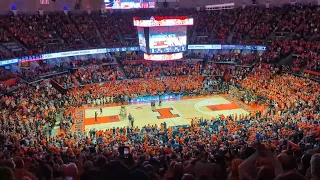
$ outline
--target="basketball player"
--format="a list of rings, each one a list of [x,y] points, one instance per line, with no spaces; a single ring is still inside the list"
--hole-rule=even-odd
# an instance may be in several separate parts
[[[134,119],[132,115],[131,116],[131,112],[130,114],[129,112],[128,119],[131,125],[131,127],[134,127]]]
[[[95,121],[97,121],[98,112],[96,110],[95,115]]]
[[[100,114],[102,114],[103,110],[101,106],[100,109]]]

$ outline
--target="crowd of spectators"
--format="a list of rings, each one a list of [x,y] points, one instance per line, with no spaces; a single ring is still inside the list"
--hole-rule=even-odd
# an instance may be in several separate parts
[[[4,29],[0,29],[0,42],[2,43],[9,42],[13,40],[13,35],[5,30]],[[4,26],[4,23],[2,19],[3,19],[5,18],[0,18],[1,27],[2,26]]]
[[[232,40],[241,41],[246,41],[251,38],[253,40],[259,39],[263,40],[270,35],[272,31],[291,33],[292,38],[298,40],[309,40],[315,39],[319,36],[317,18],[319,14],[315,6],[287,6],[282,8],[271,8],[267,9],[258,7],[248,7],[244,9],[238,8],[231,10],[198,12],[194,11],[180,10],[158,11],[118,13],[110,14],[103,16],[97,13],[90,15],[67,15],[60,13],[46,14],[42,16],[38,15],[2,16],[0,21],[3,28],[0,34],[1,42],[11,42],[16,39],[22,42],[30,51],[23,55],[37,54],[47,52],[67,51],[70,50],[101,46],[99,35],[100,32],[107,46],[113,47],[125,45],[126,46],[137,45],[136,28],[132,23],[133,16],[162,15],[192,15],[197,22],[195,30],[198,37],[195,43],[231,43],[228,39],[229,35],[232,34]],[[193,29],[187,33],[191,36]],[[294,14],[296,18],[291,18]]]
[[[317,25],[316,18],[319,16],[316,7],[310,6],[304,6],[306,7],[298,6],[290,7],[292,6],[285,8],[282,10],[284,13],[282,17],[277,19],[278,23],[277,28],[276,26],[276,31],[281,32],[290,32],[292,33],[292,37],[296,39],[307,40],[312,36],[317,34],[317,30],[315,30]]]
[[[73,15],[72,14],[71,19],[76,25],[77,26],[79,31],[87,42],[88,42],[89,46],[94,47],[100,47],[101,45],[100,39],[99,38],[97,34],[98,30],[95,22],[92,18],[91,16],[85,15]]]
[[[310,52],[318,52],[319,50],[319,43],[315,42],[311,42],[294,40],[282,40],[278,41],[272,41],[268,47],[268,49],[267,53],[264,53],[262,57],[263,61],[263,62],[270,63],[275,63],[291,54],[304,54]]]
[[[127,62],[129,63],[124,62],[123,67],[125,73],[128,78],[143,78],[160,77],[162,73],[162,71],[161,64],[156,62],[148,61],[136,61],[138,62],[132,61],[134,62]]]
[[[78,69],[74,73],[61,75],[54,78],[56,82],[62,86],[64,88],[76,87],[82,85],[97,83],[108,81],[122,80],[124,77],[123,73],[120,71],[118,66],[114,64],[109,64],[111,65],[105,64],[107,65],[97,65],[81,67],[77,68]]]
[[[195,30],[197,33],[198,38],[196,43],[204,44],[209,43],[213,43],[213,40],[218,43],[217,39],[225,43],[231,43],[223,40],[226,39],[232,33],[232,40],[257,39],[261,39],[263,40],[270,36],[273,31],[280,33],[290,33],[292,38],[298,40],[308,40],[312,39],[316,40],[319,36],[319,24],[317,20],[319,16],[316,6],[285,6],[283,7],[266,8],[256,7],[247,7],[244,9],[237,9],[222,11],[207,12],[205,13],[197,14],[198,18],[198,24]]]
[[[277,25],[277,19],[281,19],[283,14],[285,13],[285,10],[284,10],[280,8],[276,9],[261,9],[262,13],[261,17],[259,18],[254,26],[249,32],[249,37],[252,39],[263,39],[267,38],[276,27]]]
[[[226,73],[228,65],[222,64],[218,64],[214,62],[210,61],[207,64],[206,69],[205,69],[203,74],[206,75],[218,76],[222,76]]]
[[[10,53],[6,52],[0,50],[0,59],[6,59],[11,57],[12,55]]]
[[[234,10],[236,11],[215,11],[211,12],[211,11],[201,13],[196,16],[197,25],[195,31],[196,31],[198,36],[202,36],[205,38],[198,38],[197,44],[198,43],[204,42],[209,43],[211,43],[206,41],[212,39],[225,39],[229,36],[230,31],[235,24],[240,11]]]
[[[11,34],[14,34],[16,38],[17,38],[24,43],[27,47],[31,49],[43,47],[45,44],[45,42],[41,39],[40,35],[41,33],[37,31],[40,27],[37,23],[36,25],[30,24],[29,25],[25,22],[25,18],[27,18],[27,16],[19,16],[15,17],[11,16],[6,25],[9,30]],[[41,27],[42,31],[45,29]],[[36,20],[31,22],[35,22],[36,24]]]
[[[3,94],[9,91],[10,91],[11,87],[12,89],[14,85],[15,87],[15,84],[10,84],[4,83],[7,81],[11,79],[17,79],[17,78],[14,74],[2,67],[0,67],[0,94]],[[16,83],[17,85],[20,83]]]
[[[25,138],[31,141],[36,144],[40,137],[43,138],[49,134],[51,130],[55,123],[55,115],[58,109],[62,106],[61,101],[61,95],[47,82],[42,82],[33,86],[29,86],[25,84],[10,94],[5,94],[1,99],[1,111],[2,115],[0,124],[1,128],[2,134],[18,134],[21,138]],[[3,143],[2,146],[3,149]]]
[[[169,93],[198,92],[202,87],[202,76],[169,76],[171,77],[154,78],[152,77],[144,79],[135,79],[116,81],[111,82],[99,83],[92,85],[89,90],[82,88],[74,88],[69,91],[69,96],[74,98],[78,100],[79,104],[91,102],[96,102],[96,99],[100,99],[102,97],[114,97],[115,99],[119,99],[119,97],[124,95],[132,97],[142,96],[149,95],[155,95],[165,93]],[[116,101],[111,100],[115,103]]]
[[[100,66],[93,66],[85,68],[79,68],[77,72],[73,75],[79,80],[80,84],[87,84],[101,82],[108,81],[112,81],[119,80],[123,79],[123,75],[121,71],[119,70],[118,66],[114,65],[104,65]]]
[[[245,9],[245,13],[240,13],[238,20],[234,28],[233,34],[233,38],[238,39],[244,39],[244,38],[249,32],[257,23],[261,16],[263,15],[260,8],[252,7]]]
[[[172,76],[197,75],[200,75],[202,70],[202,66],[203,62],[201,61],[190,61],[186,60],[176,61],[159,61],[161,62],[150,61],[140,60],[143,58],[138,55],[128,55],[124,58],[126,59],[117,58],[120,60],[127,78],[147,78],[151,77]]]
[[[96,22],[96,24],[105,42],[106,46],[110,47],[114,47],[114,46],[118,47],[121,45],[120,42],[120,37],[117,31],[116,32],[115,21],[116,21],[113,16],[102,17],[98,14],[95,14],[93,17]],[[120,26],[119,28],[121,28]]]
[[[72,60],[72,67],[75,68],[87,66],[97,65],[101,65],[106,64],[115,63],[114,59],[110,58],[106,58],[100,59],[90,58],[92,59],[88,59],[82,60],[80,59]]]
[[[46,133],[51,131],[45,127],[54,124],[55,114],[63,107],[88,103],[95,99],[108,96],[156,94],[160,92],[190,92],[198,91],[203,88],[203,79],[199,76],[184,76],[128,80],[109,82],[102,84],[97,83],[88,89],[74,88],[65,96],[58,93],[46,83],[22,88],[12,95],[5,96],[2,100],[3,113],[1,119],[1,147],[4,149],[1,154],[2,176],[8,179],[19,178],[40,179],[67,178],[80,179],[190,179],[246,179],[250,178],[287,179],[293,176],[297,179],[305,179],[318,178],[318,156],[319,134],[318,120],[320,115],[318,83],[312,81],[287,74],[279,75],[279,69],[259,65],[251,69],[241,68],[232,70],[235,80],[229,83],[235,89],[230,90],[230,95],[235,98],[242,99],[240,92],[247,91],[246,104],[259,104],[264,103],[270,107],[266,113],[253,112],[248,115],[238,114],[233,114],[229,116],[218,116],[211,119],[192,119],[187,126],[169,127],[164,123],[160,125],[148,125],[144,127],[128,127],[89,131],[86,137],[80,134],[68,133],[55,137],[46,137]],[[128,155],[122,154],[118,148],[125,145],[131,148]],[[215,84],[224,81],[220,80],[206,82]],[[260,102],[265,97],[270,101]],[[244,89],[239,92],[236,87]],[[241,76],[244,72],[250,75]]]
[[[292,67],[294,68],[298,68],[298,69],[306,67],[306,69],[314,71],[319,71],[320,66],[320,58],[318,54],[313,52],[309,52],[311,53],[304,53],[299,55],[294,59]]]
[[[251,38],[264,39],[277,22],[277,31],[291,31],[295,40],[273,41],[267,51],[260,58],[253,54],[218,54],[203,67],[205,77],[201,76],[202,62],[175,61],[171,62],[146,62],[136,61],[140,56],[131,56],[131,60],[122,61],[124,72],[129,79],[125,79],[120,67],[110,59],[82,61],[76,60],[70,62],[75,71],[51,78],[65,88],[71,89],[63,96],[47,81],[41,81],[31,85],[22,84],[14,93],[7,93],[1,97],[0,136],[0,178],[11,180],[17,179],[76,180],[80,179],[159,180],[250,179],[286,180],[291,179],[320,179],[320,148],[320,94],[319,83],[306,78],[283,73],[273,65],[257,64],[252,67],[236,67],[232,65],[216,64],[221,60],[235,61],[241,64],[250,64],[258,59],[262,62],[276,62],[292,53],[298,54],[300,58],[292,63],[297,67],[305,66],[309,69],[319,71],[319,43],[296,40],[300,37],[318,37],[316,9],[299,7],[295,8],[289,7],[277,12],[270,10],[262,10],[255,7],[243,11],[235,10],[210,13],[202,23],[209,24],[197,35],[207,35],[223,39],[227,38],[230,29],[234,27],[234,38],[243,38],[248,34]],[[264,111],[255,109],[246,115],[242,114],[220,115],[211,119],[193,118],[188,125],[169,127],[165,122],[160,125],[147,125],[143,127],[116,127],[104,130],[92,130],[79,134],[69,131],[73,123],[72,108],[89,104],[112,103],[123,96],[133,97],[169,93],[211,94],[215,90],[227,94],[225,98],[253,107],[265,106]],[[95,45],[95,35],[85,37],[89,32],[85,24],[95,21],[107,45],[112,46],[120,41],[118,32],[114,29],[115,17],[71,17],[71,22],[66,15],[48,15],[45,19],[34,17],[11,17],[5,28],[28,47],[39,48],[44,45],[43,36],[53,33],[52,29],[70,45],[79,45],[85,40]],[[31,71],[23,71],[21,76],[31,80],[56,70],[46,66],[41,66]],[[50,135],[60,111],[64,112],[61,129],[67,131],[57,136]],[[0,70],[1,81],[16,77],[2,68]],[[35,34],[38,25],[47,27],[42,30],[43,34]],[[130,147],[129,154],[124,154],[121,150],[122,146]],[[9,41],[4,33],[0,33],[1,41]],[[132,27],[123,25],[122,35]],[[212,17],[209,15],[222,13],[221,17]],[[202,57],[198,53],[191,57]],[[226,18],[225,22],[221,21],[222,17]],[[39,22],[28,22],[37,19]],[[125,20],[119,23],[121,27]]]
[[[49,21],[56,30],[60,37],[64,40],[67,45],[72,47],[76,49],[78,46],[79,48],[83,47],[83,37],[81,33],[78,30],[75,24],[70,21],[69,17],[64,14],[60,13],[49,14],[48,17]]]
[[[32,82],[41,79],[43,76],[50,75],[60,72],[64,70],[61,66],[60,64],[55,66],[42,65],[32,69],[21,69],[21,73],[14,73],[16,74],[21,78],[29,82]]]
[[[308,61],[307,65],[307,69],[311,70],[312,71],[320,72],[320,56],[318,55],[314,55],[313,53],[313,57],[311,54],[311,59],[312,57],[311,61]]]
[[[133,20],[134,14],[132,13],[125,14],[121,13],[117,13],[112,16],[116,19],[115,24],[115,28],[117,28],[121,34],[124,39],[124,46],[136,46],[138,45],[137,32],[137,26],[136,28],[133,24]]]
[[[251,65],[256,61],[260,59],[260,57],[259,55],[255,53],[243,54],[235,54],[229,53],[231,54],[218,54],[212,57],[212,61],[217,62],[227,62],[236,63],[240,65]]]
[[[38,55],[35,53],[43,53],[47,51],[47,50],[50,46],[50,44],[57,43],[55,47],[55,48],[58,46],[63,46],[58,40],[59,36],[58,36],[57,32],[54,27],[49,20],[49,16],[45,15],[46,16],[34,15],[25,15],[27,16],[22,16],[22,20],[25,22],[28,27],[33,29],[37,34],[38,35],[32,34],[45,42],[44,43],[44,44],[35,48],[33,54]]]
[[[319,71],[319,58],[318,53],[320,49],[320,46],[318,42],[295,41],[290,41],[289,43],[292,45],[293,51],[293,55],[294,55],[292,63],[292,67],[298,69],[306,69],[314,71]]]

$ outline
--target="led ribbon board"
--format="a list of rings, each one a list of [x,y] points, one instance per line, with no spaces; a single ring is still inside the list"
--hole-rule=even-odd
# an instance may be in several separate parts
[[[165,54],[148,54],[144,53],[144,59],[146,60],[159,61],[174,60],[182,59],[183,58],[183,54],[181,51],[181,53]]]
[[[157,17],[151,17],[148,19],[135,17],[133,21],[134,26],[143,27],[151,27],[168,26],[184,26],[193,25],[194,23],[194,19],[186,16],[172,17],[168,16],[168,17],[155,16]]]

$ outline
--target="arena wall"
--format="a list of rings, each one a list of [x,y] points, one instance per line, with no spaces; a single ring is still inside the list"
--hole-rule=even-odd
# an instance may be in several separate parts
[[[93,10],[101,10],[101,4],[102,0],[55,0],[55,2],[51,0],[0,0],[0,14],[6,14],[10,13],[10,9],[13,7],[18,8],[20,13],[37,13],[37,9],[44,9],[47,11],[59,11],[66,7],[70,10],[74,10],[76,2],[81,2],[80,9],[85,10],[89,8]],[[248,5],[252,4],[252,0],[168,0],[166,1],[171,3],[169,3],[169,7],[173,7],[178,6],[185,8],[189,8],[197,6],[201,6],[217,4],[226,3],[230,3],[234,2],[238,6],[244,4],[248,4]],[[273,5],[276,5],[289,3],[290,0],[271,0]],[[297,2],[305,4],[312,3],[316,3],[320,2],[320,0],[296,0]],[[255,0],[259,4],[264,4],[265,0]],[[159,5],[161,8],[163,0],[159,0]],[[49,2],[49,4],[40,4],[40,2]],[[172,1],[177,1],[173,3]],[[290,1],[296,1],[292,0]]]

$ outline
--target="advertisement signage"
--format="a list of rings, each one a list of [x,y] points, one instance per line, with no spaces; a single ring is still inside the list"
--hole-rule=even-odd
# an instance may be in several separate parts
[[[255,50],[259,51],[263,51],[267,50],[267,48],[266,46],[248,45],[224,45],[218,44],[204,45],[198,44],[200,45],[188,45],[188,49],[190,50],[194,49],[194,50],[198,49],[202,49],[211,50],[209,49],[216,50],[247,50],[251,50],[255,51]]]
[[[103,0],[104,5],[103,10],[120,9],[131,9],[148,8],[155,8],[156,6],[156,1],[154,0],[153,2],[152,0],[149,2],[145,0]]]
[[[144,53],[144,59],[146,60],[159,61],[174,60],[182,59],[183,57],[183,53],[179,53],[167,54],[148,54]]]
[[[135,51],[139,51],[141,47],[137,46],[135,47],[130,47],[108,48],[94,49],[74,51],[63,52],[38,55],[28,56],[17,58],[10,59],[0,60],[0,66],[3,66],[13,64],[28,62],[33,61],[50,59],[57,58],[75,56],[81,55],[98,54],[103,54],[109,52],[118,52]],[[209,49],[216,50],[224,50],[222,49],[231,50],[235,49],[238,50],[266,51],[268,46],[250,45],[227,45],[215,44],[207,45],[195,44],[193,45],[188,45],[188,50],[197,50],[202,49],[211,50]],[[173,60],[182,58],[182,53],[173,53],[175,54],[151,55],[145,54],[145,59],[154,60]],[[165,41],[162,46],[166,45],[176,45],[180,43],[185,41],[182,37],[176,41],[170,42],[172,41]],[[185,50],[184,46],[172,46],[172,50],[170,46],[167,52],[173,51],[171,52],[181,51]],[[161,47],[162,41],[156,41],[156,47]],[[160,48],[155,48],[154,53],[162,53],[167,51],[156,51],[156,49],[162,49]],[[171,37],[171,35],[170,38],[175,39]]]
[[[210,45],[188,45],[188,49],[221,49],[221,45],[217,44],[214,44]]]
[[[3,66],[13,64],[17,64],[19,62],[18,58],[14,58],[16,59],[12,59],[0,61],[0,66]]]
[[[102,54],[107,52],[105,48],[103,49],[96,49],[86,50],[72,51],[56,53],[44,54],[42,56],[43,59],[48,59],[64,57],[75,56],[81,55],[98,54]]]
[[[151,17],[150,20],[142,20],[134,19],[134,23],[133,21],[134,26],[143,27],[151,27],[168,26],[180,26],[193,25],[193,18],[181,19],[169,19],[157,20]]]

